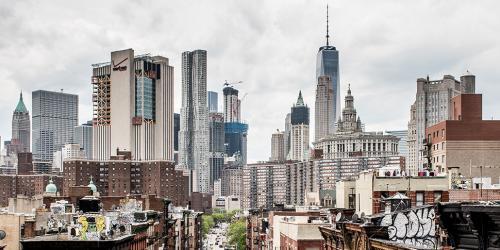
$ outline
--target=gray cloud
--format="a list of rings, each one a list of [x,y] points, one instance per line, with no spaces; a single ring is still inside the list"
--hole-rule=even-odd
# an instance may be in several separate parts
[[[223,80],[243,80],[240,90],[248,95],[243,104],[243,117],[250,125],[248,150],[250,161],[265,160],[270,156],[270,137],[275,128],[283,129],[285,116],[301,89],[313,115],[315,83],[315,58],[318,47],[325,43],[325,1],[296,0],[292,1],[149,1],[32,1],[0,2],[0,75],[2,89],[0,115],[5,119],[0,125],[0,134],[4,140],[10,138],[10,119],[20,90],[24,91],[29,109],[31,110],[31,91],[38,89],[59,90],[80,94],[80,118],[82,122],[91,118],[91,88],[90,84],[91,64],[108,60],[110,51],[132,47],[139,53],[161,54],[169,58],[175,68],[176,98],[176,110],[180,109],[180,55],[184,50],[208,49],[208,73],[209,89],[221,92]],[[496,59],[500,57],[500,18],[497,14],[500,4],[495,1],[406,1],[389,0],[385,1],[330,1],[332,42],[340,52],[341,82],[341,94],[342,100],[347,87],[347,83],[351,83],[358,113],[370,130],[405,129],[410,105],[414,99],[417,78],[429,75],[434,79],[446,74],[458,76],[467,70],[477,75],[477,91],[484,94],[484,116],[500,118],[497,64]]]

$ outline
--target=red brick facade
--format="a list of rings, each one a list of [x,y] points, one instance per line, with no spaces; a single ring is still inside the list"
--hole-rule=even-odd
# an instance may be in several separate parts
[[[49,183],[50,175],[40,174],[34,175],[0,175],[0,206],[8,206],[8,199],[17,197],[17,195],[22,195],[30,197],[37,195],[44,195],[46,185]],[[63,178],[60,176],[52,175],[52,179],[58,190],[60,192],[63,185]]]
[[[171,199],[174,205],[186,205],[188,196],[187,191],[187,176],[183,175],[182,171],[176,170],[173,162],[163,161],[158,161],[138,162],[126,160],[96,161],[85,161],[81,160],[77,161],[64,161],[64,183],[63,192],[66,196],[71,186],[87,186],[92,175],[93,181],[97,188],[97,190],[101,196],[124,196],[130,194],[147,195],[151,194]]]
[[[476,189],[474,190],[450,190],[449,195],[449,201],[454,202],[478,201],[480,200],[483,201],[500,200],[500,190],[496,189],[486,189],[480,190]]]
[[[280,237],[280,245],[281,243],[280,249],[287,249],[304,250],[311,249],[324,250],[324,240],[297,240],[299,241],[290,238],[283,234],[281,234]]]
[[[447,120],[439,123],[426,129],[426,137],[431,144],[439,143],[445,141],[466,141],[470,140],[477,141],[500,141],[500,120],[482,120],[482,94],[463,94],[452,98],[451,116],[453,117],[453,120]]]
[[[422,205],[433,205],[437,203],[434,197],[442,197],[438,200],[441,202],[446,202],[450,201],[450,196],[449,191],[420,191],[398,191],[404,194],[409,198],[410,198],[411,206],[414,207],[417,205],[417,193],[423,193],[424,200]],[[373,194],[373,203],[372,201],[373,214],[375,214],[383,212],[385,208],[381,206],[381,201],[382,201],[381,197],[383,193],[385,193],[384,197],[389,197],[394,195],[398,192],[394,191],[384,192],[378,191],[374,191]]]

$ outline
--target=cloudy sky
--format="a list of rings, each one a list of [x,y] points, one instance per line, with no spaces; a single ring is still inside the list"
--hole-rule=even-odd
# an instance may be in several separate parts
[[[110,51],[133,48],[137,54],[148,53],[166,56],[175,68],[175,111],[180,111],[180,69],[181,53],[186,50],[203,49],[208,50],[208,88],[221,93],[224,80],[245,82],[237,87],[248,94],[242,105],[242,117],[250,124],[248,152],[249,161],[266,160],[270,155],[270,139],[272,131],[284,128],[284,118],[301,89],[308,105],[314,108],[315,74],[315,59],[318,48],[325,44],[325,5],[330,4],[331,41],[340,52],[341,100],[350,82],[357,110],[368,130],[406,129],[410,105],[414,101],[417,78],[429,75],[431,79],[441,79],[444,74],[459,76],[468,70],[477,76],[476,91],[483,94],[483,116],[488,119],[500,119],[500,76],[498,62],[500,55],[500,1],[399,1],[312,1],[308,0],[258,1],[138,1],[46,1],[2,0],[0,4],[0,116],[3,121],[0,125],[1,139],[10,139],[11,114],[17,102],[19,91],[23,91],[28,108],[31,112],[31,91],[41,89],[80,94],[79,122],[91,119],[91,63],[109,61]]]

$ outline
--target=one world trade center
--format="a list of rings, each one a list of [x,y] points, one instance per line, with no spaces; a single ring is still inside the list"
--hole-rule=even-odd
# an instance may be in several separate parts
[[[339,53],[334,46],[330,46],[329,41],[328,12],[328,5],[327,8],[327,22],[326,45],[319,48],[317,55],[316,76],[316,80],[317,82],[321,76],[324,81],[326,75],[330,82],[327,86],[327,93],[325,93],[328,99],[332,98],[333,99],[323,103],[328,103],[327,106],[321,107],[321,111],[317,115],[320,122],[328,124],[322,124],[323,129],[322,134],[329,134],[334,133],[334,123],[340,118],[340,93],[339,66]],[[317,100],[318,98],[318,92],[317,94]],[[317,126],[321,124],[316,124]]]

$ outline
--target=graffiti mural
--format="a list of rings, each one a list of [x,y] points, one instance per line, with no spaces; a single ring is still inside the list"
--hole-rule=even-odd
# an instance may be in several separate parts
[[[420,246],[428,248],[436,248],[436,237],[435,212],[434,207],[430,207],[425,207],[392,213],[385,215],[380,222],[380,226],[388,226],[389,239],[393,241],[416,246]]]
[[[100,215],[82,215],[77,218],[74,230],[70,230],[70,236],[73,232],[75,234],[71,236],[75,236],[82,240],[99,240],[106,232],[106,220],[104,216]]]

